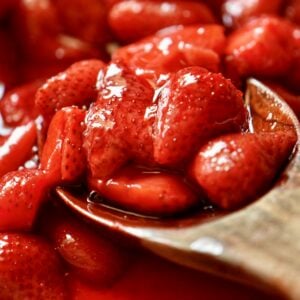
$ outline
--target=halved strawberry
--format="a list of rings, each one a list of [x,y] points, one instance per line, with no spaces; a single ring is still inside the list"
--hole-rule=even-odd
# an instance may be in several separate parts
[[[46,241],[39,237],[31,235],[10,233],[0,233],[0,299],[29,299],[33,300],[44,299],[58,299],[56,300],[68,299],[68,295],[64,281],[65,281],[61,263],[53,248]]]
[[[174,25],[182,25],[201,24],[214,23],[215,19],[211,11],[205,4],[192,1],[159,1],[139,1],[131,0],[129,1],[122,1],[112,7],[109,13],[109,22],[112,29],[116,36],[122,40],[128,42],[137,40],[147,36],[153,34],[160,29]]]
[[[292,24],[285,20],[275,17],[264,16],[250,21],[230,35],[228,39],[228,43],[225,51],[227,71],[228,75],[233,79],[244,78],[248,76],[254,76],[271,78],[283,76],[289,71],[292,61],[294,45],[292,37],[294,28]]]
[[[26,170],[16,171],[8,173],[0,179],[0,230],[3,231],[27,230],[31,229],[36,217],[38,210],[45,199],[45,195],[48,189],[53,183],[50,176],[44,171],[31,169],[33,170]]]
[[[225,0],[222,6],[222,15],[223,21],[227,27],[239,27],[244,23],[251,18],[260,16],[265,14],[278,15],[283,5],[282,5],[284,1],[280,0],[274,0],[271,2],[267,0],[245,1],[243,0]]]
[[[183,177],[178,175],[156,170],[150,170],[133,167],[126,167],[114,173],[116,174],[107,180],[96,179],[92,178],[89,181],[89,188],[98,192],[102,197],[124,209],[148,215],[165,216],[183,212],[189,209],[196,204],[200,202],[193,190],[185,181]]]
[[[200,150],[196,157],[191,169],[194,177],[212,202],[224,209],[231,209],[236,208],[246,203],[265,192],[273,182],[278,172],[287,160],[296,142],[296,137],[294,133],[277,131],[279,132],[275,132],[255,134],[250,133],[244,134],[234,134],[223,136],[211,141]]]
[[[202,144],[203,145],[209,139],[222,133],[240,131],[247,128],[247,113],[243,103],[242,94],[229,80],[224,78],[222,74],[212,73],[200,67],[190,67],[181,70],[172,76],[161,90],[158,96],[158,107],[155,122],[153,126],[154,152],[155,160],[160,164],[172,166],[181,165],[192,158]]]
[[[36,139],[37,133],[35,124],[34,120],[24,125],[16,127],[10,134],[0,148],[0,177],[4,175],[8,172],[17,170],[20,167],[32,156],[33,152],[33,148],[36,143]]]
[[[87,282],[97,284],[97,286],[105,286],[113,284],[125,271],[130,259],[130,255],[126,252],[124,248],[112,241],[107,237],[103,236],[103,233],[94,229],[83,222],[76,219],[71,215],[59,207],[55,209],[48,208],[42,221],[45,233],[50,237],[56,249],[69,266],[69,272],[74,273],[80,278]]]
[[[82,177],[86,168],[86,161],[82,146],[82,135],[84,128],[85,111],[75,107],[66,107],[55,114],[48,129],[47,138],[42,152],[40,168],[48,171],[51,175],[56,183],[63,181],[71,182],[75,182]]]
[[[92,176],[98,178],[102,178],[110,175],[130,158],[147,164],[153,162],[153,149],[151,135],[151,125],[153,121],[151,114],[147,115],[147,108],[152,105],[152,100],[154,95],[154,91],[147,81],[137,76],[125,65],[121,63],[111,63],[104,72],[99,73],[97,87],[99,90],[99,95],[96,103],[89,109],[86,119],[86,130],[84,134],[84,146],[87,156],[89,166]]]
[[[204,67],[212,71],[218,71],[220,66],[220,56],[223,52],[225,44],[224,28],[219,25],[208,25],[204,26],[175,26],[167,28],[154,35],[140,41],[118,49],[113,55],[113,59],[123,59],[128,65],[137,75],[142,76],[149,80],[156,82],[160,76],[175,72],[187,66],[199,66]]]
[[[6,93],[0,103],[0,109],[1,115],[6,125],[12,126],[16,126],[34,119],[37,117],[37,112],[35,109],[35,94],[37,90],[41,85],[43,81],[38,80],[15,88]]]

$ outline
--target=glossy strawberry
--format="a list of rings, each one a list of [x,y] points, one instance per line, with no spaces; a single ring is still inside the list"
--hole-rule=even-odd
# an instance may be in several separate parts
[[[291,153],[296,141],[296,137],[293,132],[276,132],[255,134],[249,133],[223,136],[211,141],[200,150],[192,166],[192,172],[194,177],[212,202],[222,208],[227,209],[232,209],[240,206],[246,203],[265,192],[269,188],[272,183]]]
[[[244,1],[242,0],[227,0],[223,2],[222,10],[223,16],[222,14],[223,21],[226,26],[232,27],[236,27],[240,26],[244,23],[251,18],[260,16],[265,14],[269,14],[274,15],[279,14],[280,10],[282,7],[284,1],[280,0],[276,0],[271,2],[268,0]]]
[[[164,216],[184,212],[200,202],[192,188],[189,186],[181,176],[162,171],[142,169],[134,167],[127,167],[117,172],[113,177],[107,180],[91,179],[89,182],[90,189],[98,192],[103,197],[114,204],[129,211],[132,211],[148,215]]]
[[[48,189],[53,183],[48,175],[45,171],[32,169],[34,170],[28,170],[16,171],[8,173],[0,179],[0,231],[11,231],[20,230],[22,231],[31,229],[39,209],[45,199],[45,195]]]
[[[104,72],[100,72],[97,84],[99,91],[99,95],[96,103],[92,105],[87,114],[86,123],[87,128],[84,134],[84,147],[86,152],[90,170],[93,177],[102,178],[111,174],[129,159],[131,158],[137,161],[150,162],[153,160],[153,149],[151,135],[151,126],[153,119],[150,113],[149,117],[145,116],[147,108],[151,105],[154,94],[153,88],[142,78],[138,77],[123,64],[111,63]]]
[[[53,248],[45,241],[42,238],[31,235],[10,233],[0,233],[0,299],[30,299],[34,300],[43,299],[51,299],[56,300],[67,299],[67,293],[64,281],[64,277],[59,259]]]
[[[155,1],[139,1],[131,0],[129,1],[122,1],[115,5],[114,5],[109,14],[109,21],[114,33],[123,41],[134,41],[152,34],[162,28],[174,25],[181,25],[202,24],[213,23],[215,20],[209,8],[204,4],[191,1],[163,1],[159,2]]]
[[[85,281],[96,284],[98,286],[105,286],[110,285],[116,281],[125,271],[130,259],[129,255],[123,248],[104,236],[101,231],[97,231],[83,222],[76,219],[68,213],[61,211],[61,207],[58,207],[59,211],[53,209],[47,210],[47,215],[43,217],[44,221],[48,223],[45,229],[47,234],[51,239],[57,250],[61,256],[69,266],[70,272]]]
[[[172,166],[180,165],[191,159],[201,145],[211,138],[226,132],[240,131],[247,128],[247,113],[243,105],[242,93],[235,88],[230,80],[225,79],[221,74],[212,73],[202,68],[196,67],[191,67],[181,70],[173,75],[160,92],[158,96],[158,107],[154,127],[153,137],[154,141],[154,156],[156,161],[161,164]]]
[[[94,0],[74,0],[71,2],[68,0],[54,0],[56,7],[58,16],[60,20],[65,32],[70,35],[78,38],[86,42],[97,45],[104,48],[106,42],[111,39],[107,19],[107,9],[104,1]]]
[[[86,161],[82,146],[83,138],[82,140],[82,135],[84,128],[85,111],[74,107],[67,107],[57,112],[54,116],[48,130],[47,137],[42,153],[41,162],[41,169],[46,170],[52,175],[54,181],[58,183],[62,181],[71,182],[75,182],[83,177],[86,167]]]
[[[288,72],[292,62],[292,55],[294,46],[292,37],[293,35],[293,28],[292,24],[282,19],[274,17],[260,17],[250,21],[238,30],[234,32],[229,36],[226,51],[226,62],[228,75],[235,79],[238,77],[254,76],[272,78],[282,76]]]
[[[205,26],[188,26],[184,27],[180,26],[168,28],[161,31],[154,35],[140,41],[118,49],[113,55],[113,59],[121,59],[125,61],[131,69],[135,71],[137,75],[142,76],[149,80],[156,82],[158,78],[171,72],[175,72],[187,66],[201,66],[213,71],[218,71],[220,66],[220,56],[223,52],[225,44],[225,37],[223,27],[218,25],[207,25]]]
[[[49,118],[60,108],[72,105],[77,105],[79,106],[88,105],[95,100],[97,96],[96,83],[98,74],[105,66],[103,62],[99,60],[87,60],[78,62],[69,67],[67,70],[51,78],[37,91],[35,101],[37,109],[42,115]]]
[[[11,171],[15,171],[25,163],[33,154],[33,148],[36,144],[36,127],[33,121],[24,125],[16,127],[13,130],[3,143],[1,144],[0,151],[0,177]]]
[[[12,126],[16,126],[29,121],[37,117],[37,112],[35,108],[35,94],[37,90],[41,85],[43,81],[38,80],[15,88],[6,93],[0,103],[0,111],[3,119],[6,125]]]

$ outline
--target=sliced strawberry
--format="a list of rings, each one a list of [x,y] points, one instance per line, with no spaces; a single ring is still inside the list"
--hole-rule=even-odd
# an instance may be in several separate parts
[[[125,271],[130,259],[129,254],[119,245],[104,236],[101,231],[97,231],[93,228],[75,218],[69,214],[61,210],[61,206],[55,209],[47,208],[46,214],[43,218],[43,223],[44,230],[54,243],[55,247],[65,261],[70,267],[70,272],[87,282],[94,283],[100,286],[110,285],[116,281]]]
[[[81,178],[86,168],[86,161],[82,146],[82,135],[84,128],[85,111],[74,107],[68,107],[57,112],[54,116],[48,130],[47,137],[43,150],[41,160],[41,169],[46,170],[50,173],[54,181],[58,183],[61,181],[75,182]]]
[[[32,156],[33,152],[33,148],[36,143],[36,133],[37,135],[36,127],[34,121],[24,125],[17,127],[13,130],[5,141],[0,148],[0,177],[4,175],[8,172],[17,170],[21,166]]]
[[[215,204],[225,209],[232,209],[240,206],[253,200],[267,190],[274,180],[278,172],[287,160],[295,144],[296,140],[295,134],[287,132],[274,132],[270,133],[250,134],[233,134],[221,137],[211,141],[200,150],[192,166],[192,172],[194,177],[207,194],[210,200]]]
[[[97,102],[92,106],[88,112],[86,120],[87,128],[85,132],[84,145],[91,173],[93,177],[102,178],[111,174],[130,158],[147,164],[153,161],[153,149],[151,135],[151,125],[154,118],[145,116],[147,108],[151,105],[154,93],[153,88],[142,78],[138,77],[124,65],[121,64],[111,63],[104,72],[100,73],[97,85],[99,92],[99,96]]]
[[[0,233],[0,299],[30,299],[34,300],[43,299],[67,299],[67,293],[64,282],[64,275],[62,271],[62,267],[59,259],[53,248],[45,241],[42,238],[31,235],[8,233]]]
[[[90,189],[97,191],[101,195],[113,203],[127,210],[149,215],[164,216],[183,212],[189,209],[200,201],[194,192],[185,181],[183,177],[178,175],[167,173],[162,171],[142,169],[133,167],[126,167],[115,173],[115,175],[107,180],[95,179],[89,180]]]
[[[231,34],[228,39],[228,43],[226,49],[226,58],[227,72],[229,76],[235,79],[241,77],[253,76],[273,78],[287,74],[292,62],[293,46],[293,28],[292,24],[282,19],[274,17],[261,17],[252,20],[236,31]]]
[[[244,23],[251,18],[260,16],[265,14],[269,14],[278,15],[282,7],[284,0],[275,0],[271,2],[267,0],[245,1],[241,0],[226,0],[223,4],[222,9],[222,13],[223,13],[222,17],[224,22],[226,26],[231,27],[239,27]]]
[[[65,32],[70,35],[92,44],[96,44],[103,47],[106,42],[110,39],[108,24],[107,19],[107,9],[105,4],[103,1],[95,0],[74,0],[71,2],[68,0],[54,0],[59,18],[63,27]]]
[[[37,113],[35,109],[35,94],[37,90],[41,85],[42,81],[38,80],[15,88],[9,91],[3,98],[0,103],[0,111],[4,121],[6,125],[12,126],[16,126],[29,121],[37,117]]]
[[[169,73],[178,71],[184,67],[197,65],[208,69],[212,71],[219,71],[220,56],[223,52],[225,44],[225,37],[223,27],[218,25],[207,25],[205,26],[190,26],[184,27],[180,26],[167,28],[159,32],[155,35],[144,39],[143,40],[118,49],[113,55],[113,59],[121,59],[127,63],[130,68],[135,71],[137,75],[142,76],[155,82],[161,76]]]
[[[155,1],[139,1],[131,0],[129,1],[122,1],[115,5],[114,5],[109,14],[109,21],[114,33],[123,41],[134,41],[147,36],[153,34],[160,29],[173,25],[185,25],[214,23],[215,19],[209,8],[204,4],[191,1],[163,1],[159,2]]]
[[[230,80],[225,79],[221,74],[213,73],[199,67],[191,67],[182,70],[173,75],[160,92],[158,96],[158,106],[153,135],[154,143],[154,153],[155,159],[158,163],[171,166],[180,165],[193,157],[201,145],[203,145],[208,139],[225,132],[229,132],[240,131],[247,128],[247,113],[243,103],[242,93],[235,88]]]
[[[24,170],[20,171],[16,171],[8,173],[0,179],[0,231],[28,230],[31,229],[36,217],[38,210],[45,199],[45,195],[48,189],[53,183],[47,173],[41,170]]]
[[[36,95],[35,102],[38,111],[46,117],[50,117],[60,108],[72,105],[77,105],[79,106],[88,105],[97,98],[96,82],[99,71],[103,69],[105,66],[103,62],[99,60],[89,60],[78,62],[69,67],[67,70],[51,78],[39,89]]]

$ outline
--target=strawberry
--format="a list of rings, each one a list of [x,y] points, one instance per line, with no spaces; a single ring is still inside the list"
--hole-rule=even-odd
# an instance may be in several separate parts
[[[37,113],[35,109],[35,94],[37,90],[41,85],[43,81],[38,80],[15,88],[9,91],[3,98],[0,103],[0,111],[3,119],[6,125],[12,126],[16,126],[27,122],[37,117]]]
[[[104,63],[99,60],[87,60],[78,62],[69,67],[67,70],[51,78],[36,92],[35,103],[38,110],[41,114],[47,118],[50,118],[60,108],[72,105],[77,105],[79,106],[88,105],[97,98],[96,82],[99,71],[105,67]]]
[[[103,286],[110,285],[116,281],[125,271],[129,261],[129,254],[121,247],[106,237],[99,231],[78,220],[66,212],[62,212],[61,207],[58,207],[59,211],[52,209],[47,209],[46,215],[43,217],[44,225],[44,229],[53,242],[55,248],[68,265],[71,273],[75,274],[81,279],[90,283],[94,283],[98,286]]]
[[[178,71],[184,67],[198,65],[206,68],[212,71],[219,71],[220,56],[223,52],[225,44],[224,28],[218,25],[207,25],[205,26],[188,26],[184,27],[180,26],[168,28],[161,31],[155,35],[144,39],[143,40],[118,49],[113,55],[113,59],[121,59],[126,62],[131,69],[135,71],[137,75],[142,76],[152,81],[156,82],[159,77],[163,75]]]
[[[222,15],[223,21],[227,27],[239,27],[244,23],[251,18],[260,16],[266,14],[273,14],[275,15],[280,13],[281,8],[283,4],[283,0],[276,0],[271,2],[267,0],[247,1],[239,0],[225,0],[222,6]]]
[[[87,114],[86,123],[87,128],[84,134],[84,147],[87,154],[88,162],[92,176],[98,178],[102,178],[110,175],[130,158],[147,164],[153,162],[153,151],[151,133],[151,126],[153,121],[153,117],[147,115],[147,108],[151,106],[154,93],[153,88],[142,78],[138,77],[123,64],[111,63],[104,72],[99,73],[97,86],[99,90],[99,95],[97,101],[89,110]]]
[[[235,79],[241,77],[253,76],[273,78],[287,74],[292,62],[293,42],[292,38],[293,34],[293,26],[288,22],[282,19],[274,17],[266,17],[266,16],[251,20],[242,27],[231,34],[228,39],[228,43],[225,51],[226,57],[227,72],[229,76]]]
[[[60,20],[65,32],[70,35],[78,38],[84,41],[89,43],[98,45],[103,47],[106,42],[110,39],[109,30],[107,19],[107,9],[103,1],[95,0],[74,0],[71,2],[68,0],[54,0],[55,3],[59,19]]]
[[[84,128],[84,123],[85,111],[74,107],[67,107],[57,112],[54,116],[48,130],[47,137],[42,153],[40,169],[47,170],[53,178],[53,181],[59,183],[60,181],[75,182],[81,178],[84,173],[86,166],[86,162],[82,147],[82,135]]]
[[[67,299],[67,292],[64,283],[64,277],[61,264],[59,259],[53,248],[45,241],[39,237],[27,234],[4,233],[0,233],[0,243],[1,247],[0,256],[0,298],[3,299],[50,299],[56,300],[63,299]]]
[[[36,143],[36,127],[33,121],[24,125],[16,127],[14,129],[7,138],[5,142],[1,145],[0,150],[0,177],[4,175],[8,172],[17,170],[21,166],[33,155],[32,150]]]
[[[123,41],[134,41],[147,36],[153,34],[160,29],[173,25],[184,25],[214,23],[215,19],[210,10],[205,4],[189,1],[177,2],[179,1],[163,1],[159,2],[155,1],[139,1],[132,0],[128,1],[122,1],[115,5],[114,5],[109,14],[109,23],[115,35]]]
[[[212,202],[224,209],[233,209],[242,205],[259,196],[267,190],[274,180],[278,172],[287,160],[296,142],[296,134],[289,132],[268,132],[256,134],[249,133],[243,134],[232,134],[220,137],[210,142],[201,148],[194,161],[191,168],[191,172],[199,184],[204,190],[211,201]]]
[[[170,166],[176,166],[181,165],[192,158],[197,151],[208,139],[225,132],[241,131],[247,127],[247,113],[243,103],[242,93],[235,88],[230,80],[225,79],[221,74],[213,73],[199,67],[190,67],[181,70],[174,74],[171,78],[161,90],[158,96],[158,106],[156,118],[154,124],[153,136],[154,142],[154,155],[155,159],[158,163]]]
[[[4,17],[13,10],[16,6],[19,0],[1,0],[0,3],[0,19],[2,19]]]
[[[112,177],[107,180],[95,179],[90,179],[89,182],[90,189],[94,190],[107,199],[113,203],[127,210],[147,215],[164,216],[183,212],[191,208],[200,201],[192,189],[187,184],[182,176],[161,171],[136,168],[137,167],[125,167],[117,172]]]
[[[26,230],[31,229],[36,217],[38,210],[45,199],[45,195],[48,189],[53,183],[48,175],[45,171],[32,169],[30,170],[26,170],[16,171],[8,173],[0,179],[0,230],[3,231]]]

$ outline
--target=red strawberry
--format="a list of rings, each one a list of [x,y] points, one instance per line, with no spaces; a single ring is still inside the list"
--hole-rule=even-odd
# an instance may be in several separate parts
[[[191,1],[184,1],[180,2],[176,1],[163,1],[159,2],[155,1],[139,1],[132,0],[128,1],[122,1],[115,5],[114,5],[109,14],[109,22],[114,33],[123,41],[134,41],[147,36],[153,34],[160,29],[173,25],[184,25],[213,23],[215,20],[209,8],[204,4]]]
[[[61,181],[74,182],[81,178],[86,168],[86,162],[82,147],[82,135],[84,128],[84,123],[85,111],[74,107],[67,107],[57,112],[54,116],[48,130],[47,137],[43,150],[41,160],[41,169],[49,171],[54,181],[58,183]]]
[[[113,55],[113,59],[121,59],[127,63],[130,68],[135,71],[137,75],[142,76],[155,82],[160,76],[171,72],[175,72],[185,67],[198,65],[206,68],[212,71],[219,71],[220,56],[223,52],[225,44],[225,39],[223,27],[216,25],[208,25],[206,26],[190,26],[184,27],[180,26],[168,28],[161,31],[155,35],[125,47],[119,48]]]
[[[223,2],[222,11],[223,15],[222,17],[224,22],[226,26],[231,27],[237,27],[241,25],[251,18],[266,14],[273,14],[275,15],[280,13],[280,10],[284,1],[282,0],[275,0],[271,2],[267,0],[245,1],[241,0],[227,0]]]
[[[160,92],[158,96],[158,108],[153,132],[155,160],[161,164],[172,166],[180,165],[190,159],[207,140],[222,133],[227,132],[241,131],[247,127],[247,113],[243,103],[242,93],[234,87],[230,80],[225,79],[221,74],[213,73],[199,67],[191,67],[181,70],[173,75]]]
[[[38,115],[34,107],[35,103],[35,94],[37,90],[41,85],[42,81],[38,80],[15,88],[9,91],[3,98],[0,103],[0,111],[4,121],[6,125],[12,126],[16,126],[34,119]]]
[[[0,177],[4,175],[8,172],[17,170],[21,166],[32,156],[33,152],[33,148],[36,143],[36,127],[33,121],[25,125],[14,128],[14,129],[7,138],[5,142],[1,145],[0,150]]]
[[[19,0],[1,0],[0,3],[0,19],[2,19],[4,17],[14,9],[15,9],[16,6]]]
[[[89,180],[89,184],[90,188],[96,191],[102,196],[106,198],[113,203],[127,210],[148,215],[164,216],[183,212],[189,209],[200,201],[192,190],[181,176],[160,171],[143,169],[132,167],[127,167],[117,172],[114,176],[105,181],[100,179],[93,179]]]
[[[226,56],[227,72],[232,78],[252,76],[267,77],[273,78],[275,77],[282,76],[287,73],[291,65],[293,49],[293,42],[292,38],[293,34],[293,26],[287,21],[274,17],[260,17],[249,22],[229,36],[226,51]]]
[[[97,102],[92,106],[88,112],[86,120],[87,128],[85,132],[84,144],[91,173],[93,177],[102,178],[111,174],[130,158],[145,163],[153,162],[153,151],[151,133],[152,118],[150,113],[147,117],[147,108],[152,104],[152,100],[154,93],[153,88],[143,79],[138,77],[124,65],[121,64],[111,63],[104,72],[100,73],[97,85],[99,92],[99,96]]]
[[[49,244],[39,237],[24,234],[0,233],[0,299],[29,299],[33,300],[44,299],[54,300],[67,299],[67,293],[64,282],[64,277],[59,259],[53,248]]]
[[[103,62],[99,60],[87,60],[78,62],[69,67],[67,70],[51,78],[37,91],[35,101],[38,110],[46,117],[50,117],[60,108],[72,105],[77,105],[79,106],[88,105],[97,98],[96,82],[98,74],[105,66]]]
[[[31,229],[36,217],[38,211],[42,203],[45,199],[45,194],[50,186],[52,185],[51,178],[44,170],[30,170],[15,171],[8,173],[0,179],[0,231],[25,230]]]
[[[82,279],[89,282],[95,283],[102,286],[111,284],[119,278],[124,272],[129,261],[129,255],[121,246],[116,244],[103,235],[103,233],[94,229],[81,221],[79,221],[67,213],[62,213],[59,207],[59,212],[55,210],[50,211],[50,218],[49,215],[49,209],[47,209],[46,216],[43,217],[45,223],[47,223],[45,230],[52,240],[57,250],[65,261],[69,264],[71,272],[75,274]]]
[[[261,195],[271,184],[274,180],[278,172],[287,160],[296,142],[296,137],[294,133],[280,132],[253,134],[249,133],[245,134],[234,134],[223,136],[211,141],[200,150],[192,166],[192,172],[194,177],[213,203],[225,209],[232,209],[240,206]]]
[[[95,0],[74,0],[71,2],[68,0],[54,0],[58,15],[65,32],[70,35],[92,44],[97,44],[100,46],[104,47],[105,42],[107,42],[110,38],[108,25],[107,18],[107,9],[103,1]]]

